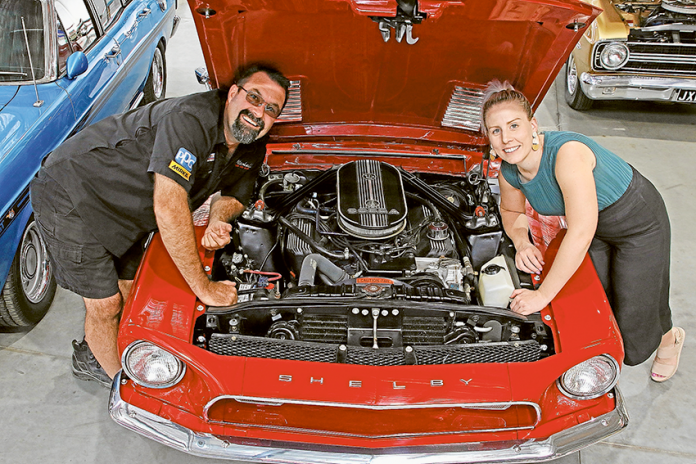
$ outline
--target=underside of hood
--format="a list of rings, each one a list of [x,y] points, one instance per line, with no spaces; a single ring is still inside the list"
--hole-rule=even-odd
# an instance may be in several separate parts
[[[189,0],[213,86],[224,88],[232,83],[234,71],[239,65],[259,61],[273,64],[293,81],[288,104],[274,130],[276,136],[306,134],[309,127],[351,127],[368,126],[373,134],[376,126],[429,129],[452,134],[454,140],[480,137],[479,112],[483,87],[492,79],[507,80],[524,93],[536,109],[577,40],[601,10],[574,0],[468,0],[464,1],[384,0]],[[331,134],[340,135],[341,131],[334,129]]]

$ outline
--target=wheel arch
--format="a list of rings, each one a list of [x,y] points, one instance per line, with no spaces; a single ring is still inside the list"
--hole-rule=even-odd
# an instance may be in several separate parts
[[[9,225],[2,232],[0,236],[0,254],[3,258],[0,261],[0,291],[4,286],[9,273],[12,262],[22,239],[24,231],[28,224],[33,212],[31,206],[28,202],[14,217]],[[7,212],[3,219],[7,218]]]

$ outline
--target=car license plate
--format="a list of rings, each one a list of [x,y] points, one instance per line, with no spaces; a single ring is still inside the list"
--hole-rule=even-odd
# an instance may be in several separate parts
[[[694,90],[680,89],[679,91],[678,89],[676,101],[679,102],[685,102],[696,103],[696,90]]]

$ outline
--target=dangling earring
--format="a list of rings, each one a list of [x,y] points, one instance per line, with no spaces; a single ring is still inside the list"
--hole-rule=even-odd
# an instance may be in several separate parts
[[[489,148],[489,158],[490,160],[494,160],[497,156],[496,152],[492,148]]]
[[[536,151],[539,149],[539,140],[537,132],[535,131],[532,136],[532,148],[535,152]]]

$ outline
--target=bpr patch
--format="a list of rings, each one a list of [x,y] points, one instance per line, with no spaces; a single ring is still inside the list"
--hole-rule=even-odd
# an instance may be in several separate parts
[[[178,151],[175,157],[175,161],[181,166],[187,170],[190,174],[197,159],[194,155],[184,148],[182,146]]]

